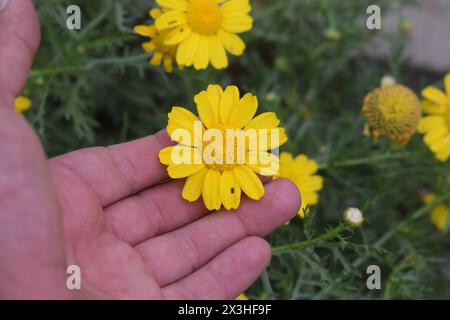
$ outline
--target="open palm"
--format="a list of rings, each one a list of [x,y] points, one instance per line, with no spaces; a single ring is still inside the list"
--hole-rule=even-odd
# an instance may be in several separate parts
[[[174,299],[231,299],[244,290],[256,279],[268,264],[271,254],[269,246],[262,238],[298,212],[300,198],[296,187],[286,180],[279,179],[266,184],[266,194],[259,202],[244,199],[239,209],[233,212],[209,213],[201,201],[190,203],[181,198],[182,181],[169,181],[165,168],[158,161],[158,151],[171,143],[165,131],[131,142],[114,146],[85,149],[47,160],[37,137],[24,119],[12,109],[12,101],[22,88],[39,41],[39,29],[31,0],[14,0],[0,14],[0,41],[3,45],[0,49],[0,211],[0,298],[105,298]],[[81,268],[82,290],[69,291],[66,287],[66,266],[77,264]]]

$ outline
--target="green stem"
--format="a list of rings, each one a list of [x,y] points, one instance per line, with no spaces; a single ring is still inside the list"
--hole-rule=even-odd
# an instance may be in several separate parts
[[[295,250],[300,250],[304,249],[308,247],[314,246],[322,242],[330,240],[336,237],[342,232],[348,228],[345,224],[341,224],[336,227],[330,230],[318,237],[311,239],[299,242],[278,246],[272,248],[272,254],[279,254],[289,252]]]
[[[410,155],[407,153],[384,153],[386,154],[381,154],[368,157],[338,161],[335,162],[331,161],[320,163],[319,166],[320,169],[326,169],[342,167],[349,167],[363,165],[376,163],[382,161],[400,159],[408,157]]]
[[[383,245],[392,238],[395,234],[401,230],[409,224],[421,218],[427,214],[436,206],[449,199],[450,199],[450,191],[442,196],[437,198],[432,202],[424,206],[413,213],[406,218],[391,229],[375,242],[374,246],[379,247]]]
[[[149,59],[151,56],[151,54],[146,53],[138,55],[126,57],[119,57],[99,59],[94,59],[85,64],[81,65],[77,65],[57,67],[42,69],[32,70],[30,73],[30,78],[49,75],[52,74],[67,73],[90,70],[97,66],[103,65],[122,64],[128,64],[145,60]]]
[[[265,270],[262,275],[262,278],[263,286],[269,297],[267,298],[271,299],[275,299],[275,297],[272,286],[270,280],[267,270]]]
[[[424,206],[417,210],[392,228],[380,238],[372,245],[375,247],[381,247],[406,226],[429,213],[434,207],[449,199],[450,199],[450,191],[442,196],[437,198],[432,202]],[[363,264],[370,256],[364,256],[366,257],[361,257],[356,260],[353,265],[356,268]]]
[[[384,245],[388,241],[399,231],[404,228],[407,224],[411,223],[427,214],[432,209],[436,206],[449,199],[450,199],[450,191],[442,196],[437,198],[432,202],[424,206],[413,213],[407,218],[398,224],[378,240],[374,244],[375,247],[380,247]],[[349,274],[344,274],[344,276],[336,280],[336,283],[325,288],[317,295],[323,296],[337,285],[343,282],[348,275]],[[366,255],[365,257],[361,257],[353,262],[353,266],[355,269],[360,267],[364,263],[372,256]]]

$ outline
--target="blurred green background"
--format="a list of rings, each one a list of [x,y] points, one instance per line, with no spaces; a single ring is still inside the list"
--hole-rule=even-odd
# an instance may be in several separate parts
[[[450,284],[443,271],[450,260],[448,235],[437,230],[431,223],[427,214],[420,213],[417,219],[406,220],[423,206],[420,195],[424,190],[444,194],[450,191],[447,175],[450,171],[449,163],[438,163],[417,135],[403,148],[383,139],[376,143],[362,133],[365,121],[361,114],[362,101],[366,94],[378,86],[382,77],[389,74],[419,93],[425,85],[437,83],[443,76],[409,66],[402,53],[409,36],[404,31],[385,38],[392,48],[386,60],[369,59],[361,50],[380,32],[365,28],[366,8],[376,2],[386,13],[389,9],[401,16],[403,7],[420,1],[305,0],[252,1],[254,28],[242,36],[248,46],[243,56],[231,58],[230,67],[224,71],[209,69],[203,72],[187,69],[169,74],[147,63],[151,56],[143,52],[140,45],[145,40],[132,33],[132,26],[150,21],[147,12],[155,3],[149,0],[35,0],[42,26],[42,43],[24,93],[33,100],[33,107],[26,115],[40,135],[50,157],[86,146],[114,144],[151,134],[165,127],[168,112],[174,104],[193,109],[193,96],[211,83],[235,84],[244,92],[251,92],[259,97],[259,112],[276,111],[291,140],[281,150],[306,154],[320,163],[325,183],[318,205],[309,219],[302,221],[297,218],[268,238],[274,246],[286,244],[322,236],[327,228],[337,225],[344,210],[351,205],[363,210],[366,220],[365,226],[331,241],[322,241],[305,249],[274,255],[271,266],[247,293],[252,298],[303,299],[450,298]],[[69,31],[66,27],[66,7],[77,3],[82,9],[82,31]],[[368,290],[366,286],[366,267],[371,264],[380,265],[382,273],[382,290]]]

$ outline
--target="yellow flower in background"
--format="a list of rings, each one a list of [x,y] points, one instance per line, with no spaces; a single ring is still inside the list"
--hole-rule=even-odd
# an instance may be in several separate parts
[[[245,293],[241,293],[235,300],[249,300],[249,299],[246,295]]]
[[[245,94],[241,99],[237,86],[229,86],[224,90],[218,85],[210,85],[207,89],[196,95],[194,100],[196,104],[199,118],[187,109],[180,107],[173,107],[168,116],[167,132],[178,145],[169,147],[161,150],[159,155],[161,163],[168,165],[168,174],[173,179],[187,178],[182,193],[183,198],[191,202],[198,200],[202,196],[207,210],[219,210],[222,205],[228,210],[238,208],[242,192],[254,200],[259,200],[264,194],[264,187],[257,173],[263,175],[274,175],[278,169],[278,158],[269,151],[288,141],[284,129],[279,127],[280,122],[274,112],[267,112],[254,117],[258,106],[258,99],[250,93]],[[241,144],[236,140],[222,139],[231,131],[235,131],[244,137]],[[187,161],[178,161],[175,156],[185,157],[187,155]],[[276,163],[276,168],[272,171],[268,165]],[[243,152],[239,152],[241,145],[245,145]],[[262,146],[259,141],[267,141]],[[269,162],[261,161],[260,156]],[[250,134],[258,132],[258,136]],[[273,139],[273,135],[277,135],[277,139]]]
[[[314,160],[310,159],[305,155],[301,154],[294,158],[290,153],[282,152],[280,156],[280,168],[279,173],[274,177],[279,178],[286,178],[294,182],[300,191],[302,200],[302,204],[298,214],[302,218],[304,218],[307,206],[318,204],[319,197],[318,193],[323,187],[323,178],[316,174],[319,168],[318,163]]]
[[[440,204],[433,208],[431,212],[431,220],[436,227],[441,231],[444,231],[449,223],[450,207],[444,204]],[[429,204],[435,200],[436,196],[435,194],[430,193],[423,196],[423,200],[425,204]]]
[[[415,132],[421,117],[421,110],[420,103],[415,93],[408,88],[402,85],[389,83],[376,89],[365,97],[362,111],[368,120],[368,126],[375,140],[384,135],[398,144],[404,144],[408,142],[411,137]]]
[[[429,86],[423,90],[422,95],[425,99],[422,103],[423,111],[429,114],[429,115],[423,118],[419,124],[418,131],[424,135],[424,141],[435,155],[437,159],[444,162],[448,160],[450,156],[450,74],[445,75],[445,89],[446,93],[434,87]]]
[[[24,96],[18,96],[15,100],[14,105],[15,103],[15,110],[21,113],[22,113],[30,109],[32,104],[32,101],[28,98]]]
[[[166,30],[158,31],[154,25],[138,25],[134,27],[134,32],[142,36],[150,38],[150,41],[143,43],[142,46],[145,52],[153,52],[154,54],[150,62],[151,65],[160,66],[162,62],[165,70],[165,71],[169,73],[173,71],[173,62],[176,55],[177,45],[167,45],[163,42],[167,39],[167,36],[170,32],[170,30]],[[154,19],[156,19],[162,14],[161,10],[157,9],[152,9],[150,12],[150,16]]]
[[[250,0],[155,0],[163,9],[163,14],[156,19],[155,25],[158,30],[169,32],[164,43],[168,45],[179,45],[176,56],[177,63],[186,66],[194,66],[196,70],[206,69],[210,62],[216,70],[228,67],[227,51],[236,56],[242,55],[246,45],[237,34],[249,31],[253,25],[253,19],[249,14],[251,10]]]

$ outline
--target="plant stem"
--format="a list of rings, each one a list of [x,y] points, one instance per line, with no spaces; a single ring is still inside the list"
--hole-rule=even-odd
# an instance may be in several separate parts
[[[125,57],[117,57],[98,59],[94,59],[85,64],[81,65],[77,65],[56,67],[43,69],[32,70],[29,76],[30,78],[48,75],[53,74],[64,73],[68,73],[89,70],[97,66],[102,65],[106,65],[119,64],[117,65],[126,64],[130,64],[136,62],[147,60],[152,55],[147,53],[146,53],[138,55]]]
[[[275,297],[272,286],[270,280],[267,270],[265,270],[262,275],[262,278],[263,286],[268,295],[268,298],[273,300]]]
[[[407,225],[412,222],[422,217],[428,213],[432,209],[436,206],[449,199],[450,199],[450,191],[445,194],[437,198],[432,202],[426,205],[419,209],[414,212],[404,220],[395,226],[388,232],[374,243],[374,247],[380,247],[388,241],[399,231]],[[363,257],[360,257],[356,260],[352,264],[355,269],[360,267],[363,264],[372,256],[367,255]],[[344,276],[336,280],[336,284],[334,286],[338,285],[344,281],[349,274],[344,274]],[[330,285],[329,287],[323,289],[318,295],[324,295],[334,287]]]
[[[345,224],[341,224],[336,227],[327,231],[327,232],[315,238],[289,244],[278,246],[272,248],[272,254],[279,254],[284,253],[295,250],[301,250],[315,245],[322,242],[330,240],[336,237],[342,232],[348,228]]]
[[[420,218],[429,213],[431,209],[445,201],[450,199],[450,191],[442,196],[437,198],[432,202],[422,207],[414,212],[405,219],[397,224],[386,233],[373,244],[374,247],[380,247],[384,245],[388,241],[398,232],[410,223]],[[361,257],[356,260],[353,265],[356,268],[363,264],[368,258],[368,256],[364,257]]]
[[[450,199],[450,191],[442,196],[437,198],[432,202],[422,207],[410,215],[392,228],[380,238],[375,242],[374,246],[379,247],[386,243],[389,240],[399,231],[409,224],[429,213],[434,207],[449,199]]]

